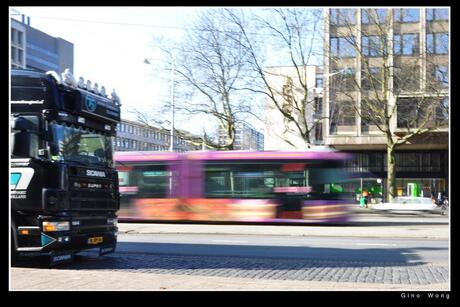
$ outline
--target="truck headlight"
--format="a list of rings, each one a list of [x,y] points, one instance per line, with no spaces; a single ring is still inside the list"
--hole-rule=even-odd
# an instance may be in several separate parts
[[[107,220],[107,224],[117,226],[118,222],[117,218],[108,218]]]
[[[70,222],[68,221],[52,222],[44,221],[42,224],[44,233],[45,232],[60,231],[66,231],[70,230]]]

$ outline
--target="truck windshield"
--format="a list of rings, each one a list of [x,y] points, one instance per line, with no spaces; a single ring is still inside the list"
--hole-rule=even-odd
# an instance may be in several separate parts
[[[49,126],[51,134],[50,146],[52,159],[54,160],[78,162],[87,165],[98,165],[111,167],[113,164],[112,137],[86,128],[80,127],[62,125],[52,121]]]

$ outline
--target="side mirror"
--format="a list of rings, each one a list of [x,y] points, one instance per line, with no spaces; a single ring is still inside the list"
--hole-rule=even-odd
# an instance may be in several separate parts
[[[11,145],[12,155],[19,157],[33,158],[37,157],[38,153],[39,145],[39,120],[38,116],[18,116],[20,117],[13,118],[11,124],[12,131],[11,136]]]
[[[19,157],[33,158],[38,156],[39,139],[37,134],[23,131],[12,133],[11,143],[12,155]]]

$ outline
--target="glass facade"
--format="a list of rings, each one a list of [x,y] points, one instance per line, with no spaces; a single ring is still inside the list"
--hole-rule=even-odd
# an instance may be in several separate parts
[[[355,159],[349,163],[355,177],[346,188],[349,192],[362,188],[381,190],[385,196],[387,169],[386,153],[383,149],[384,135],[374,120],[380,115],[383,124],[386,101],[396,102],[396,120],[389,122],[391,129],[395,129],[400,136],[407,132],[406,128],[425,127],[440,127],[441,129],[414,137],[410,143],[398,148],[396,156],[396,182],[398,195],[409,195],[408,185],[417,184],[426,197],[432,192],[447,192],[449,179],[448,162],[447,126],[449,117],[449,99],[447,94],[449,87],[449,8],[409,8],[394,9],[355,9],[355,13],[348,11],[344,14],[341,10],[329,10],[330,23],[324,25],[328,28],[329,42],[329,52],[324,74],[331,74],[330,81],[325,84],[325,110],[329,109],[329,119],[324,131],[330,131],[324,137],[325,143],[342,150],[354,151]],[[356,121],[340,105],[346,99],[360,107],[360,115],[356,114]],[[353,52],[347,53],[348,45],[357,37],[361,37],[358,45],[360,53],[356,52],[356,61],[350,58]],[[347,84],[343,67],[356,70],[355,82]],[[382,94],[381,77],[391,92],[387,101]],[[358,24],[353,24],[353,17],[346,24],[344,16],[359,16]],[[384,62],[380,56],[386,52],[383,45],[394,50],[388,49],[388,62]],[[394,23],[382,24],[391,16]],[[389,41],[385,43],[379,35],[383,35]],[[351,27],[343,27],[350,23]],[[360,85],[358,89],[353,83]]]
[[[170,132],[161,128],[146,126],[142,126],[138,123],[123,121],[117,125],[117,136],[114,141],[115,151],[170,151]],[[183,151],[200,150],[201,146],[193,144],[175,135],[174,151],[182,152]]]
[[[420,11],[419,7],[414,9],[395,9],[394,12],[394,22],[402,22],[406,23],[415,22],[419,22],[420,20]]]
[[[402,151],[396,152],[396,194],[399,196],[408,196],[408,183],[414,183],[418,184],[422,187],[423,197],[429,197],[432,193],[443,192],[448,193],[448,187],[446,178],[448,177],[448,154],[447,150],[438,150],[434,151],[420,150],[414,150],[412,151]],[[353,159],[347,162],[346,168],[353,178],[347,186],[347,192],[357,192],[361,187],[368,190],[376,190],[380,187],[384,196],[386,192],[387,155],[385,151],[364,151],[359,152],[355,151],[353,153]]]
[[[417,33],[405,33],[401,35],[400,34],[394,35],[394,54],[397,55],[417,55],[419,52],[419,34]]]
[[[428,8],[427,10],[426,8],[426,17],[427,21],[444,20],[448,20],[449,18],[449,10],[447,9],[432,9]]]
[[[361,11],[361,20],[362,24],[370,24],[385,23],[387,19],[387,17],[388,9],[364,9],[362,10]]]
[[[449,50],[449,42],[448,33],[428,33],[426,36],[426,48],[427,53],[432,54],[448,54]]]
[[[356,9],[330,9],[330,23],[334,25],[352,25],[356,23],[355,10]]]
[[[346,37],[331,37],[330,40],[330,44],[331,54],[336,57],[344,58],[349,57],[355,57],[356,53],[354,46],[355,44],[349,40],[352,38]]]
[[[386,54],[387,53],[386,40],[384,37],[375,35],[370,35],[372,36],[362,36],[362,41],[361,46],[363,55],[369,57],[382,56]]]

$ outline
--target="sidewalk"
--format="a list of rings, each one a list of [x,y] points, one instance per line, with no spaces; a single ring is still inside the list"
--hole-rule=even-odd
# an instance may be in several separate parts
[[[133,290],[164,291],[217,291],[240,290],[244,291],[257,290],[306,291],[374,291],[380,290],[387,291],[449,291],[449,283],[441,283],[425,285],[369,283],[339,282],[306,281],[288,280],[252,279],[247,278],[204,276],[197,276],[166,274],[156,274],[139,272],[99,271],[95,274],[93,270],[47,270],[45,275],[42,270],[23,268],[13,268],[11,275],[11,290],[29,290],[88,291],[108,290],[127,291]]]
[[[358,205],[352,207],[351,212],[353,214],[371,214],[375,215],[382,214],[382,210],[374,209],[373,208],[374,204],[369,204],[368,207],[369,208],[361,207]],[[432,211],[424,214],[429,215],[437,216],[441,216],[441,210],[440,208],[436,208]]]
[[[445,239],[449,239],[449,225],[407,225],[385,226],[312,226],[308,225],[292,226],[278,225],[280,226],[264,225],[222,225],[200,224],[172,224],[138,223],[118,223],[119,233],[128,234],[224,234],[267,235],[308,236],[347,237],[368,237],[391,238],[416,238]]]

